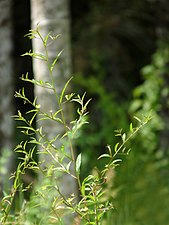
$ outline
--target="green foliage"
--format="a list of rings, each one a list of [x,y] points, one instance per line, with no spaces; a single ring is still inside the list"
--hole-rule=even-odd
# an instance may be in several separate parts
[[[168,90],[169,92],[168,83],[168,78],[167,78],[169,70],[168,67],[168,60],[169,54],[168,43],[161,42],[155,54],[153,55],[151,64],[144,67],[141,72],[142,72],[144,80],[143,84],[137,87],[134,91],[134,99],[132,103],[130,108],[130,112],[139,115],[145,114],[145,112],[151,112],[153,119],[149,126],[143,131],[141,135],[143,139],[146,137],[143,144],[145,149],[149,145],[149,152],[153,152],[155,149],[159,148],[160,134],[162,131],[168,129],[167,126],[166,116],[168,107],[169,107],[167,97],[168,99]],[[168,149],[162,149],[165,151]]]
[[[114,216],[114,224],[118,225],[123,224],[132,224],[136,225],[147,224],[151,225],[168,224],[168,209],[169,193],[168,186],[169,182],[168,175],[169,170],[168,169],[169,164],[168,153],[168,132],[168,109],[168,85],[167,80],[169,70],[168,69],[168,58],[169,54],[168,47],[168,43],[161,42],[155,54],[153,55],[151,64],[144,67],[141,71],[144,79],[143,83],[134,90],[134,99],[130,108],[130,113],[134,114],[139,117],[150,111],[153,118],[149,124],[149,126],[146,126],[138,137],[136,137],[133,147],[137,150],[131,152],[127,162],[122,165],[118,170],[114,180],[114,190],[117,190],[116,195],[116,200],[117,212]]]
[[[17,91],[15,97],[22,99],[25,104],[30,104],[34,108],[26,113],[32,116],[27,120],[19,110],[15,119],[23,123],[18,128],[27,136],[27,140],[16,146],[15,152],[20,153],[20,162],[15,173],[12,176],[13,184],[10,193],[5,194],[1,202],[1,225],[16,222],[19,224],[64,224],[65,214],[72,219],[72,213],[78,219],[80,224],[90,224],[101,225],[108,212],[112,211],[114,207],[112,200],[110,202],[105,193],[105,188],[107,180],[107,174],[119,165],[121,161],[120,154],[127,155],[129,151],[127,144],[131,139],[150,119],[150,117],[144,117],[142,120],[137,117],[138,126],[134,127],[131,123],[128,134],[120,130],[116,130],[116,136],[119,137],[119,142],[113,147],[107,145],[108,153],[100,155],[98,159],[103,161],[102,166],[99,170],[95,164],[94,173],[88,175],[83,179],[81,176],[82,158],[83,159],[81,152],[77,157],[74,147],[74,141],[79,135],[79,131],[83,125],[87,123],[87,107],[90,101],[85,99],[85,94],[81,96],[73,93],[66,93],[70,80],[64,86],[60,94],[58,94],[53,77],[53,73],[54,66],[60,54],[51,62],[48,55],[48,41],[58,38],[53,37],[49,34],[45,37],[42,36],[38,27],[36,30],[31,30],[27,37],[32,38],[40,38],[43,44],[45,52],[44,54],[38,53],[31,51],[25,54],[26,55],[42,60],[47,64],[49,71],[49,81],[29,79],[28,73],[21,78],[23,81],[30,82],[43,88],[51,90],[57,101],[58,109],[56,112],[44,112],[41,108],[41,104],[36,97],[33,101],[30,101],[25,94],[24,89]],[[44,120],[51,121],[57,125],[61,125],[64,130],[64,134],[57,134],[54,138],[49,139],[43,126],[36,128],[32,125],[36,119],[39,121]],[[11,212],[17,192],[21,194],[30,189],[34,185],[30,199],[26,202],[22,202],[20,212]],[[77,183],[79,194],[76,190],[68,196],[64,193],[64,187],[62,187],[62,176],[71,177]],[[78,103],[77,112],[77,118],[73,121],[69,123],[66,122],[66,104]],[[39,180],[35,183],[29,183],[27,187],[24,187],[21,177],[25,174],[27,170],[38,172]],[[36,162],[34,158],[35,150],[38,155],[43,155],[43,161]],[[50,158],[50,162],[45,161],[46,154]]]
[[[101,66],[97,64],[97,71],[94,72],[99,75],[96,76],[95,74],[88,77],[79,74],[75,78],[76,85],[80,86],[87,90],[87,92],[93,99],[94,104],[90,106],[90,114],[88,117],[89,124],[92,123],[92,126],[88,126],[83,128],[81,132],[81,136],[79,138],[76,142],[78,147],[83,153],[84,166],[86,164],[86,169],[84,168],[82,172],[84,176],[90,168],[92,170],[96,161],[90,162],[91,158],[95,159],[95,155],[99,156],[103,151],[103,150],[108,143],[116,143],[116,138],[112,131],[122,126],[124,130],[128,128],[127,107],[128,103],[127,103],[122,100],[121,103],[122,106],[119,106],[119,101],[117,101],[117,97],[115,92],[107,92],[106,88],[103,84],[103,74],[100,68]]]

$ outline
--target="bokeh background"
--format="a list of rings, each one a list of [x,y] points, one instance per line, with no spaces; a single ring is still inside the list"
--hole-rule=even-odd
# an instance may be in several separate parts
[[[113,199],[115,210],[109,216],[107,224],[118,225],[167,225],[169,220],[169,96],[169,1],[165,0],[79,0],[64,1],[69,10],[68,18],[70,26],[70,41],[73,82],[73,90],[79,93],[87,92],[87,96],[93,99],[89,106],[89,125],[85,126],[76,144],[78,151],[83,153],[83,159],[82,176],[86,176],[93,168],[97,161],[97,156],[105,152],[107,144],[114,145],[118,139],[114,136],[114,130],[122,128],[127,131],[134,116],[142,117],[151,113],[154,119],[131,141],[132,150],[127,158],[122,156],[123,164],[110,175],[106,191],[108,198]],[[32,41],[24,36],[31,28],[31,2],[27,0],[0,0],[0,35],[1,39],[0,48],[0,146],[0,182],[3,188],[8,181],[8,172],[14,170],[18,161],[12,150],[24,137],[19,132],[14,121],[10,116],[16,113],[19,108],[24,113],[31,108],[13,97],[14,91],[19,89],[25,85],[25,92],[30,99],[34,98],[34,87],[30,84],[25,84],[18,78],[23,74],[29,73],[33,77],[33,67],[31,59],[19,56],[32,48]],[[29,174],[24,178],[26,183],[34,178],[33,174]],[[54,13],[58,14],[60,9],[55,8]]]

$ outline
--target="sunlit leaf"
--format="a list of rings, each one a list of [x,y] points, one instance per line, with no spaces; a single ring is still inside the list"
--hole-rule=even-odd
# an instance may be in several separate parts
[[[72,76],[66,83],[63,89],[62,90],[60,97],[59,102],[62,103],[64,95],[65,95],[65,92],[70,82],[73,78]]]
[[[79,175],[80,174],[81,160],[81,153],[77,156],[76,163],[76,171]]]
[[[141,123],[141,119],[137,118],[139,117],[134,116],[134,117],[137,121]]]
[[[130,123],[130,131],[133,132],[133,125],[134,124]]]
[[[122,136],[122,138],[123,144],[126,140],[126,136],[125,132]]]
[[[52,72],[56,63],[58,60],[60,56],[63,51],[62,49],[54,60],[50,68],[51,73]]]
[[[110,155],[108,154],[102,154],[102,155],[98,157],[98,159],[105,158],[110,158]]]
[[[119,144],[119,143],[116,143],[115,148],[114,146],[114,151],[116,154]]]

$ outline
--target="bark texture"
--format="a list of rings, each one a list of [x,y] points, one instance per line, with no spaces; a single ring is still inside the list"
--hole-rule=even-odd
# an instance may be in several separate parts
[[[32,20],[32,28],[36,28],[37,24],[39,24],[42,35],[45,36],[50,32],[52,32],[51,35],[61,35],[55,42],[48,46],[49,59],[50,58],[52,62],[54,59],[61,50],[64,52],[61,54],[53,72],[53,76],[55,80],[55,84],[58,93],[60,93],[65,83],[71,75],[71,63],[70,42],[69,13],[68,0],[59,0],[55,1],[49,0],[50,1],[40,0],[32,0],[31,4]],[[37,95],[41,103],[41,107],[44,111],[49,113],[50,111],[54,112],[58,110],[56,100],[51,92],[35,86],[35,95]],[[34,73],[35,78],[38,80],[50,81],[50,77],[48,68],[44,62],[44,61],[35,59],[33,63]],[[44,53],[44,48],[40,40],[36,39],[33,39],[33,47],[34,51]],[[49,124],[48,121],[45,125],[46,131],[51,139],[55,133],[56,129],[55,124]]]
[[[9,174],[11,171],[12,161],[12,157],[13,137],[13,119],[10,117],[13,113],[13,74],[13,58],[12,54],[13,50],[12,35],[13,34],[12,27],[12,21],[11,17],[12,15],[11,10],[12,4],[12,0],[0,0],[0,38],[1,42],[0,47],[0,189],[5,188],[9,184],[8,180]]]
[[[52,35],[61,35],[54,43],[48,46],[48,51],[50,59],[53,61],[57,54],[63,49],[63,53],[61,54],[53,72],[53,76],[55,81],[56,88],[58,93],[60,93],[65,83],[71,75],[71,62],[70,39],[70,29],[69,4],[68,0],[31,0],[32,24],[32,29],[36,28],[37,24],[39,24],[40,30],[43,36],[47,35],[50,31]],[[35,96],[38,96],[39,102],[42,110],[48,113],[52,112],[56,112],[58,109],[58,105],[55,98],[51,92],[39,87],[35,87]],[[48,81],[50,80],[49,72],[47,66],[44,61],[35,59],[33,62],[34,76],[37,80],[41,80]],[[75,180],[70,177],[71,176],[64,175],[59,182],[62,192],[68,196],[73,193],[75,193],[77,189]],[[43,128],[47,134],[47,137],[50,139],[54,137],[59,133],[64,133],[63,128],[57,124],[43,121],[43,124],[38,124],[39,126],[43,125]],[[40,53],[44,52],[44,48],[38,39],[33,39],[33,47],[34,51]],[[70,108],[66,108],[67,112],[66,119],[71,121],[72,115],[72,111]],[[64,224],[71,224],[70,221],[71,218],[67,218]],[[52,158],[45,157],[45,161],[50,163]],[[59,147],[62,143],[57,143],[55,144]]]

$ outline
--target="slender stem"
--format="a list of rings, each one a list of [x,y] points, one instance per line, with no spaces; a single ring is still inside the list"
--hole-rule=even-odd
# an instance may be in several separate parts
[[[148,121],[144,121],[146,122],[143,122],[140,126],[136,128],[134,132],[131,133],[128,137],[120,146],[117,150],[112,157],[113,158],[117,155],[127,142],[141,129]]]
[[[60,113],[61,111],[61,116],[65,132],[68,134],[68,129],[67,126],[63,110],[62,110],[63,108],[62,103],[61,103],[56,89],[55,84],[53,77],[53,73],[51,69],[51,64],[50,64],[48,52],[47,47],[44,42],[44,39],[38,30],[38,34],[43,43],[45,51],[46,61],[50,75],[50,77],[54,93],[55,97],[59,107]],[[67,135],[69,145],[70,149],[71,156],[72,160],[74,163],[74,168],[75,174],[76,172],[75,157],[75,153],[72,142],[71,138]],[[77,180],[80,191],[81,189],[81,184],[80,179],[78,174],[76,174]],[[72,175],[70,175],[74,177],[76,176]]]
[[[60,102],[58,94],[56,89],[55,84],[53,77],[53,73],[51,69],[51,64],[50,64],[48,52],[47,47],[44,43],[44,40],[41,34],[40,33],[39,31],[38,34],[40,37],[43,43],[45,51],[46,59],[46,61],[50,75],[51,80],[53,88],[54,93],[58,104],[59,106],[60,111],[61,109],[61,115],[64,127],[66,133],[68,132],[68,128],[67,128],[64,114],[62,108],[63,110],[62,104]],[[73,148],[73,145],[71,140],[68,135],[68,139],[70,148],[71,155],[72,157],[72,161],[75,161],[75,156]]]
[[[69,203],[65,197],[61,192],[58,187],[56,188],[58,192],[63,199],[65,205],[73,209],[73,211],[77,213],[79,216],[80,214],[80,217],[84,219],[88,222],[90,222],[90,220],[79,210],[75,207],[73,207],[73,205]]]

